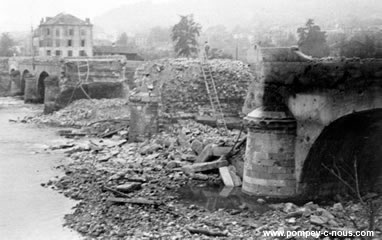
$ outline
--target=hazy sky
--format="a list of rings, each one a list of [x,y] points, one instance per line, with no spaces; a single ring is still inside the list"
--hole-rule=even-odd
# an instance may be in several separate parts
[[[109,10],[126,4],[138,2],[143,0],[1,0],[0,5],[0,32],[13,31],[22,31],[29,30],[32,24],[35,28],[39,23],[40,19],[47,16],[54,16],[61,12],[69,13],[83,19],[87,17],[92,18]],[[169,0],[153,0],[153,2],[165,2]]]
[[[172,18],[178,19],[179,9],[183,9],[183,11],[190,11],[196,15],[196,20],[201,20],[202,25],[217,24],[243,24],[243,18],[257,19],[277,22],[279,24],[296,20],[300,23],[304,23],[308,17],[316,19],[319,24],[322,17],[329,21],[335,21],[335,18],[345,15],[357,15],[363,17],[368,17],[372,16],[382,18],[382,0],[218,0],[151,0],[154,5],[147,4],[144,6],[151,6],[149,12],[136,12],[132,6],[129,17],[124,14],[128,14],[127,8],[119,8],[124,11],[114,18],[114,12],[109,10],[115,9],[121,6],[149,0],[0,0],[0,32],[19,31],[29,31],[32,25],[35,29],[39,24],[41,18],[49,16],[54,16],[61,12],[70,13],[82,19],[89,17],[93,23],[96,16],[99,20],[98,25],[105,23],[103,27],[105,31],[112,31],[112,25],[122,25],[122,27],[128,23],[138,26],[145,27],[145,20],[158,25],[165,20]],[[108,18],[103,20],[102,16],[109,12]],[[156,3],[162,3],[169,2],[169,4],[161,4],[157,9]],[[139,16],[145,14],[147,16]],[[123,21],[127,19],[129,22]]]

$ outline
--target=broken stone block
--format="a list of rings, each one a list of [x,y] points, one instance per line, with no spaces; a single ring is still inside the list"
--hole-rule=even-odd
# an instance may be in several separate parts
[[[182,132],[180,132],[178,136],[177,140],[180,146],[188,148],[190,147],[189,137],[184,133]]]
[[[339,225],[335,220],[331,219],[330,219],[328,223],[330,225],[334,227],[339,227]]]
[[[169,169],[173,169],[181,166],[181,163],[179,161],[173,160],[175,161],[171,161],[166,164],[166,167]]]
[[[196,139],[192,142],[191,147],[191,148],[198,156],[203,150],[204,146],[202,142]]]
[[[142,184],[138,182],[128,182],[122,185],[117,186],[116,189],[121,192],[125,193],[129,193],[140,189]]]
[[[266,201],[264,199],[260,198],[258,200],[257,198],[257,203],[262,204],[266,203]]]
[[[223,167],[228,165],[228,162],[226,160],[222,160],[220,159],[215,161],[203,163],[198,163],[191,165],[187,165],[183,167],[182,168],[183,171],[187,173],[201,172],[204,171],[216,169]]]
[[[200,180],[205,181],[209,179],[208,175],[200,173],[196,173],[194,174],[193,174],[192,178],[196,180]]]
[[[286,222],[292,224],[296,223],[296,218],[292,218],[294,217],[287,219]]]
[[[294,204],[289,202],[288,202],[286,203],[285,204],[283,210],[285,213],[288,213],[296,211],[298,207]]]
[[[332,208],[334,209],[332,210],[343,211],[344,210],[343,205],[340,203],[335,203]]]
[[[328,219],[320,216],[312,215],[310,217],[310,222],[313,224],[322,226],[323,225],[328,222]]]
[[[153,153],[158,150],[162,148],[162,146],[158,144],[151,144],[147,145],[140,149],[140,151],[139,151],[141,155],[147,155]]]
[[[233,186],[231,187],[241,186],[241,181],[232,167],[225,167],[227,166],[219,168],[219,172],[222,179],[226,187],[227,186]]]
[[[325,209],[321,208],[319,208],[318,207],[317,212],[320,212],[321,213],[321,217],[323,217],[329,219],[333,219],[335,218],[330,212]]]
[[[191,162],[195,162],[197,158],[198,157],[192,154],[182,154],[181,157],[181,159],[187,161]]]
[[[215,146],[212,148],[212,152],[213,156],[222,156],[227,154],[231,151],[232,147],[227,147]]]
[[[200,163],[207,162],[213,155],[212,147],[213,149],[214,145],[212,144],[208,144],[203,150],[198,157],[196,161],[198,163]]]

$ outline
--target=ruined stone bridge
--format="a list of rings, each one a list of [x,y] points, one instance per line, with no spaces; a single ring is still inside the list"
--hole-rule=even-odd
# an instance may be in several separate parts
[[[333,172],[354,187],[355,177],[363,190],[382,192],[382,59],[308,59],[296,50],[288,48],[269,48],[253,53],[248,60],[254,76],[249,85],[243,109],[248,130],[243,176],[243,191],[250,194],[280,196],[294,196],[299,194],[320,195],[346,190]],[[30,101],[45,102],[46,113],[66,105],[71,100],[85,97],[83,91],[95,98],[124,96],[124,86],[128,73],[132,73],[141,62],[131,62],[116,57],[112,58],[71,58],[61,59],[13,58],[8,61],[11,78],[11,89],[13,94],[23,94],[26,102]],[[142,102],[137,108],[144,115],[157,119],[157,114],[146,113],[145,107],[141,109],[140,105],[152,105]],[[160,71],[161,76],[166,79],[165,71]],[[79,82],[83,85],[83,89],[78,89]],[[142,118],[137,118],[137,122],[141,123]]]
[[[252,194],[282,196],[293,196],[297,194],[325,194],[345,189],[331,171],[339,173],[345,181],[354,187],[353,177],[357,176],[363,190],[382,191],[382,59],[308,59],[296,50],[285,48],[266,48],[248,55],[252,70],[255,74],[255,79],[250,85],[243,111],[249,115],[245,118],[248,128],[248,134],[243,177],[243,191]],[[358,169],[356,175],[354,169]]]
[[[129,61],[123,56],[100,57],[78,57],[74,58],[42,57],[13,57],[8,60],[8,66],[11,78],[11,84],[10,91],[11,95],[23,95],[25,102],[45,103],[45,112],[51,112],[66,105],[72,100],[89,97],[94,98],[107,98],[124,97],[127,92],[126,85],[127,81],[132,79],[136,68],[143,62],[139,61]]]

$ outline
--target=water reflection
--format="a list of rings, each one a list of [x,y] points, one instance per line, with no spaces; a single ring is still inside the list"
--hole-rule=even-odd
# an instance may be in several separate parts
[[[185,186],[180,189],[178,193],[181,202],[187,204],[192,204],[200,206],[212,211],[220,209],[246,209],[253,212],[262,213],[269,210],[268,206],[263,204],[258,203],[256,198],[247,195],[242,192],[240,187],[232,188],[234,187],[228,187],[217,185],[200,185],[198,186]]]

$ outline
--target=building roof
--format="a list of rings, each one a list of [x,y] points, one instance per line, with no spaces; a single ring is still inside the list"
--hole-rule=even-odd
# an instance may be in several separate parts
[[[70,14],[61,13],[53,17],[47,17],[45,21],[45,22],[40,23],[43,25],[90,25],[90,22],[85,21],[78,18]]]
[[[116,54],[120,55],[124,55],[126,56],[128,60],[143,60],[143,58],[142,57],[138,55],[138,53],[132,51],[131,48],[122,46],[94,46],[93,49],[94,54],[97,55],[112,55]]]
[[[94,50],[98,52],[113,53],[125,53],[123,54],[136,53],[132,51],[131,48],[122,46],[94,46]]]

